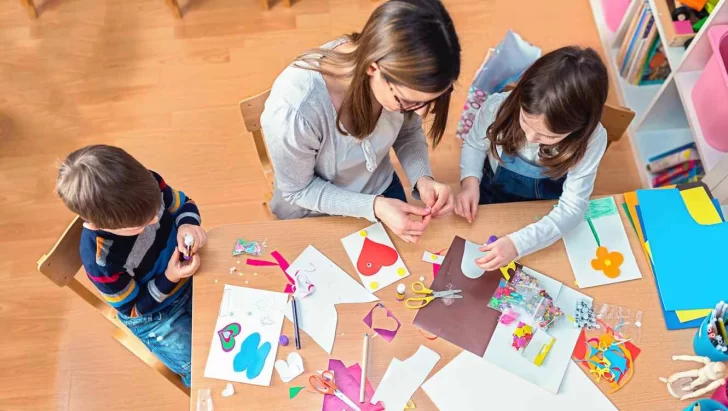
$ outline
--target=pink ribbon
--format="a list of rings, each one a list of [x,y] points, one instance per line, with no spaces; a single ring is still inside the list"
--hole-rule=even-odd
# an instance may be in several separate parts
[[[246,264],[252,266],[260,266],[264,267],[268,266],[279,266],[283,272],[287,279],[288,283],[285,288],[284,293],[293,293],[293,289],[292,287],[295,283],[293,278],[288,275],[286,271],[290,265],[284,257],[277,251],[271,251],[271,257],[276,261],[274,262],[263,260],[247,258]]]

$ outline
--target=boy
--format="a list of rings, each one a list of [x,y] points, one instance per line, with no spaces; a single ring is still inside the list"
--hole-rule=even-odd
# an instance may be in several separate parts
[[[191,375],[191,277],[201,265],[197,251],[206,243],[206,233],[200,226],[201,220],[197,206],[183,192],[175,190],[164,182],[161,176],[149,170],[121,148],[104,145],[91,145],[72,152],[60,166],[56,192],[71,211],[76,213],[85,221],[81,238],[80,253],[83,264],[89,278],[109,304],[118,309],[118,318],[171,370],[181,375],[184,384],[189,387]],[[191,236],[194,242],[189,248],[185,244],[185,236]]]

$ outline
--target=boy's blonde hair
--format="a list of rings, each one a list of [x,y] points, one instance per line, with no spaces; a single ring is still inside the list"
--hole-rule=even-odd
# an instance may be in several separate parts
[[[60,164],[56,187],[56,192],[70,210],[78,214],[85,220],[103,229],[118,229],[144,226],[156,216],[161,207],[162,198],[159,185],[152,173],[133,157],[121,148],[105,145],[91,145],[73,152]]]

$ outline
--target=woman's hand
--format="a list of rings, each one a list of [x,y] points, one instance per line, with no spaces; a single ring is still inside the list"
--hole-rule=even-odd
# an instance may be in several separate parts
[[[187,254],[187,247],[184,241],[185,234],[193,237],[193,244],[190,248],[191,254],[196,254],[206,243],[207,239],[207,235],[204,229],[200,226],[189,224],[184,224],[178,227],[177,238],[178,247],[185,256],[189,257]]]
[[[455,201],[455,213],[464,218],[471,224],[474,220],[477,213],[480,196],[480,188],[478,179],[475,177],[466,177],[461,183],[461,190],[457,195]]]
[[[505,236],[491,243],[480,248],[480,251],[488,253],[483,257],[476,260],[477,266],[486,271],[492,271],[507,265],[518,257],[518,252],[513,242],[509,237]]]
[[[425,229],[431,220],[431,209],[412,205],[398,200],[378,196],[375,200],[374,205],[374,210],[375,216],[406,242],[416,243],[423,234]],[[410,219],[410,215],[422,216],[422,221],[417,221]]]
[[[448,185],[434,181],[435,180],[428,176],[423,176],[417,181],[416,186],[422,200],[431,210],[431,216],[434,218],[449,214],[454,209],[454,200],[451,189]]]

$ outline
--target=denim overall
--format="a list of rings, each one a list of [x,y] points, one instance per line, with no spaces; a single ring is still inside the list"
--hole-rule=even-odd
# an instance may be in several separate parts
[[[502,162],[497,168],[495,172],[491,169],[490,160],[486,158],[483,177],[480,184],[480,199],[479,204],[489,204],[552,199],[558,199],[562,193],[565,176],[557,179],[553,179],[544,173],[546,171],[544,167],[532,164],[517,156],[512,156],[502,153]]]

